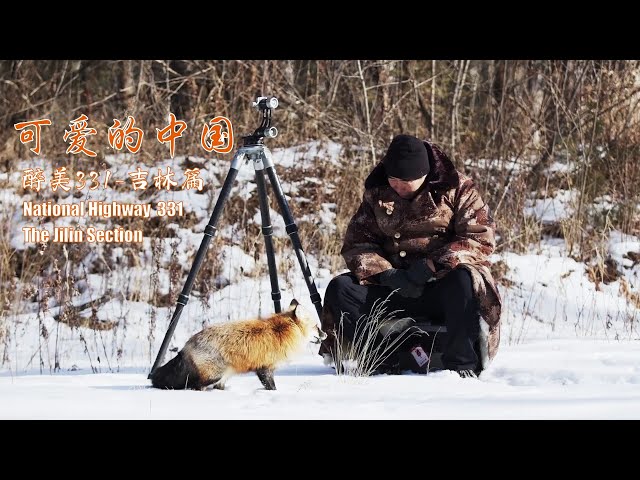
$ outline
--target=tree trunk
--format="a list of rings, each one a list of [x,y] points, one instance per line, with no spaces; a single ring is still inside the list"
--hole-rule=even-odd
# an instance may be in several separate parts
[[[135,96],[136,91],[133,67],[133,60],[124,60],[119,63],[120,69],[120,100],[124,115],[123,116],[134,114]]]

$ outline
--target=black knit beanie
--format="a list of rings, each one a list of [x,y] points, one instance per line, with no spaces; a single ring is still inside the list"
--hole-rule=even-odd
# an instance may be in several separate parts
[[[390,144],[386,154],[382,160],[387,176],[395,177],[404,180],[413,180],[428,174],[430,170],[429,155],[425,145],[422,140],[412,136],[403,134],[395,136]]]

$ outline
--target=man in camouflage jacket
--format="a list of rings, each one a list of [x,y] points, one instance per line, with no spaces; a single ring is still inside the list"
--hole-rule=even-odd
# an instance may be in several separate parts
[[[487,367],[496,354],[500,337],[501,297],[491,273],[489,257],[495,249],[495,225],[488,206],[482,199],[471,178],[456,170],[453,164],[437,145],[408,135],[398,135],[392,141],[383,160],[375,167],[366,180],[362,202],[348,225],[341,253],[350,271],[334,278],[327,287],[322,315],[323,330],[330,334],[321,346],[319,354],[325,356],[334,350],[336,326],[340,320],[351,322],[369,313],[376,299],[392,298],[388,310],[402,309],[408,314],[439,317],[447,327],[448,335],[442,358],[444,368],[456,371],[463,377],[473,377]],[[389,297],[392,290],[398,291]]]

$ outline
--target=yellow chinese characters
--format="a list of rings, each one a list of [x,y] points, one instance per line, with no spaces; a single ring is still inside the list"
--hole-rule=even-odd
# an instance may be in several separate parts
[[[124,127],[118,119],[114,119],[114,123],[108,130],[108,141],[110,146],[116,150],[121,150],[126,145],[127,149],[132,153],[137,153],[141,146],[144,135],[142,129],[135,127],[135,120],[133,116],[128,116]]]
[[[40,154],[41,144],[40,138],[41,128],[42,125],[50,125],[53,123],[48,119],[42,119],[33,121],[21,122],[14,125],[15,129],[20,131],[20,141],[24,144],[32,142],[30,141],[35,141],[35,147],[29,149],[38,155]],[[33,127],[33,130],[26,128]]]
[[[88,117],[84,114],[72,121],[70,123],[71,130],[66,130],[63,138],[66,142],[69,138],[71,142],[70,146],[67,148],[66,153],[76,154],[83,153],[91,157],[95,157],[97,155],[95,151],[90,150],[85,147],[87,135],[96,135],[98,131],[94,128],[88,128],[87,125]]]
[[[224,154],[228,153],[233,149],[234,139],[232,123],[227,117],[217,116],[210,120],[208,124],[204,124],[200,137],[200,145],[208,153],[215,152]],[[128,115],[124,122],[114,118],[112,125],[108,127],[107,134],[109,147],[117,151],[122,151],[125,147],[132,154],[138,153],[141,149],[145,131],[135,126],[136,122],[134,116]],[[89,136],[97,135],[97,130],[88,126],[89,120],[88,115],[82,114],[69,122],[69,128],[64,130],[63,140],[69,144],[65,152],[75,155],[82,153],[90,157],[97,157],[97,152],[89,148],[87,141]],[[41,126],[52,126],[52,121],[46,118],[42,119],[15,123],[14,128],[20,132],[20,142],[25,145],[31,142],[35,145],[29,149],[39,156],[41,152]],[[176,140],[182,137],[187,130],[187,123],[182,120],[178,120],[174,114],[169,113],[169,124],[163,128],[156,128],[156,137],[159,143],[168,144],[170,156],[174,159],[176,148]]]

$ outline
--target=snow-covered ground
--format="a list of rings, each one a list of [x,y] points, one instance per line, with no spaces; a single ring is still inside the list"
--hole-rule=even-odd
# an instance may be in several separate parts
[[[364,378],[337,376],[312,352],[305,353],[275,372],[276,391],[266,391],[253,373],[231,378],[225,391],[164,391],[151,388],[142,369],[127,369],[119,373],[93,374],[87,371],[63,372],[53,375],[5,375],[0,378],[0,418],[41,419],[513,419],[640,419],[640,342],[601,341],[580,339],[562,340],[535,340],[518,345],[505,345],[492,366],[477,380],[463,379],[448,371],[433,372],[427,375],[408,374],[395,376],[384,375]]]
[[[230,378],[225,391],[163,391],[150,388],[147,376],[169,324],[174,305],[153,309],[147,302],[152,264],[142,255],[138,264],[122,269],[116,261],[124,252],[115,248],[111,253],[114,267],[110,276],[90,274],[76,286],[81,290],[73,304],[83,304],[99,292],[138,288],[140,301],[124,301],[117,295],[99,308],[98,319],[119,322],[112,330],[72,329],[54,320],[50,313],[38,316],[35,304],[12,314],[4,356],[10,360],[0,369],[0,418],[128,418],[241,418],[311,418],[315,419],[378,418],[640,418],[640,311],[627,293],[637,294],[640,286],[640,265],[631,260],[640,252],[640,238],[612,232],[606,253],[617,262],[627,289],[624,295],[621,280],[597,287],[586,276],[585,265],[568,258],[562,239],[546,239],[525,254],[505,253],[492,257],[509,265],[506,277],[513,285],[500,287],[504,302],[501,344],[497,357],[479,379],[462,379],[448,371],[362,378],[335,375],[333,369],[322,364],[315,345],[308,345],[300,354],[275,372],[276,391],[266,391],[253,373]],[[169,348],[175,350],[206,324],[270,314],[273,310],[269,277],[255,277],[255,256],[231,244],[220,248],[222,272],[216,280],[222,286],[206,301],[192,296],[183,313]],[[198,247],[212,207],[212,198],[189,191],[170,194],[185,201],[201,221],[194,229],[181,229],[179,219],[174,222],[179,241],[176,252],[181,262]],[[279,278],[283,307],[293,298],[315,311],[293,250],[278,261],[283,267]],[[572,196],[564,193],[546,202],[532,202],[529,213],[544,221],[555,221],[571,213],[566,207]],[[316,143],[274,153],[275,160],[299,165],[304,155],[327,155],[337,162],[339,147],[331,144],[325,150]],[[344,270],[332,271],[307,251],[307,257],[321,296],[332,277]],[[256,188],[250,181],[254,171],[246,167],[233,194],[246,197]],[[1,208],[16,208],[25,199],[7,188],[0,190]],[[12,220],[12,247],[25,248],[18,233],[25,221],[17,210]],[[216,164],[201,176],[209,180],[220,179],[225,164]],[[320,223],[332,221],[334,204],[325,204],[319,212]],[[281,217],[275,211],[271,214],[276,234],[285,237]],[[169,274],[160,270],[159,293],[168,293]],[[239,234],[232,226],[220,225],[223,239]],[[171,248],[168,241],[160,259],[163,265],[170,260]],[[297,182],[282,183],[286,194],[296,188]],[[113,199],[132,202],[120,191]],[[10,172],[3,180],[19,180]],[[56,360],[61,370],[53,371]],[[212,190],[219,192],[219,181]]]
[[[605,292],[590,292],[597,298],[585,305],[582,296],[587,296],[589,284],[567,296],[558,284],[536,288],[532,287],[535,278],[545,281],[532,267],[511,278],[527,291],[524,299],[516,287],[507,295],[502,342],[497,358],[478,380],[464,379],[445,371],[395,376],[385,375],[363,378],[335,375],[333,369],[325,367],[312,344],[275,372],[277,391],[265,391],[254,374],[245,374],[230,378],[225,391],[162,391],[150,388],[147,374],[161,340],[157,338],[151,351],[143,326],[137,334],[131,330],[125,348],[129,354],[119,363],[132,366],[98,365],[99,373],[92,373],[89,356],[79,347],[61,350],[60,359],[67,368],[52,374],[45,368],[44,374],[33,368],[23,371],[5,371],[0,374],[0,418],[358,418],[640,418],[640,336],[619,317],[608,329],[605,321],[619,309],[620,301]],[[254,312],[257,306],[248,292],[254,289],[248,284],[225,287],[220,300],[227,308],[225,318],[234,316],[231,312]],[[190,333],[195,332],[202,317],[196,303],[189,303],[171,345],[180,346]],[[266,311],[270,310],[268,279],[264,279],[260,290]],[[295,296],[310,308],[304,285],[296,281]],[[583,320],[589,325],[583,328],[571,312],[587,310]],[[98,334],[89,341],[95,368]],[[37,345],[22,343],[19,348],[29,354],[37,350]],[[101,332],[108,349],[111,341],[107,332]],[[326,279],[317,279],[322,294],[326,285]],[[540,256],[540,265],[550,264]]]

